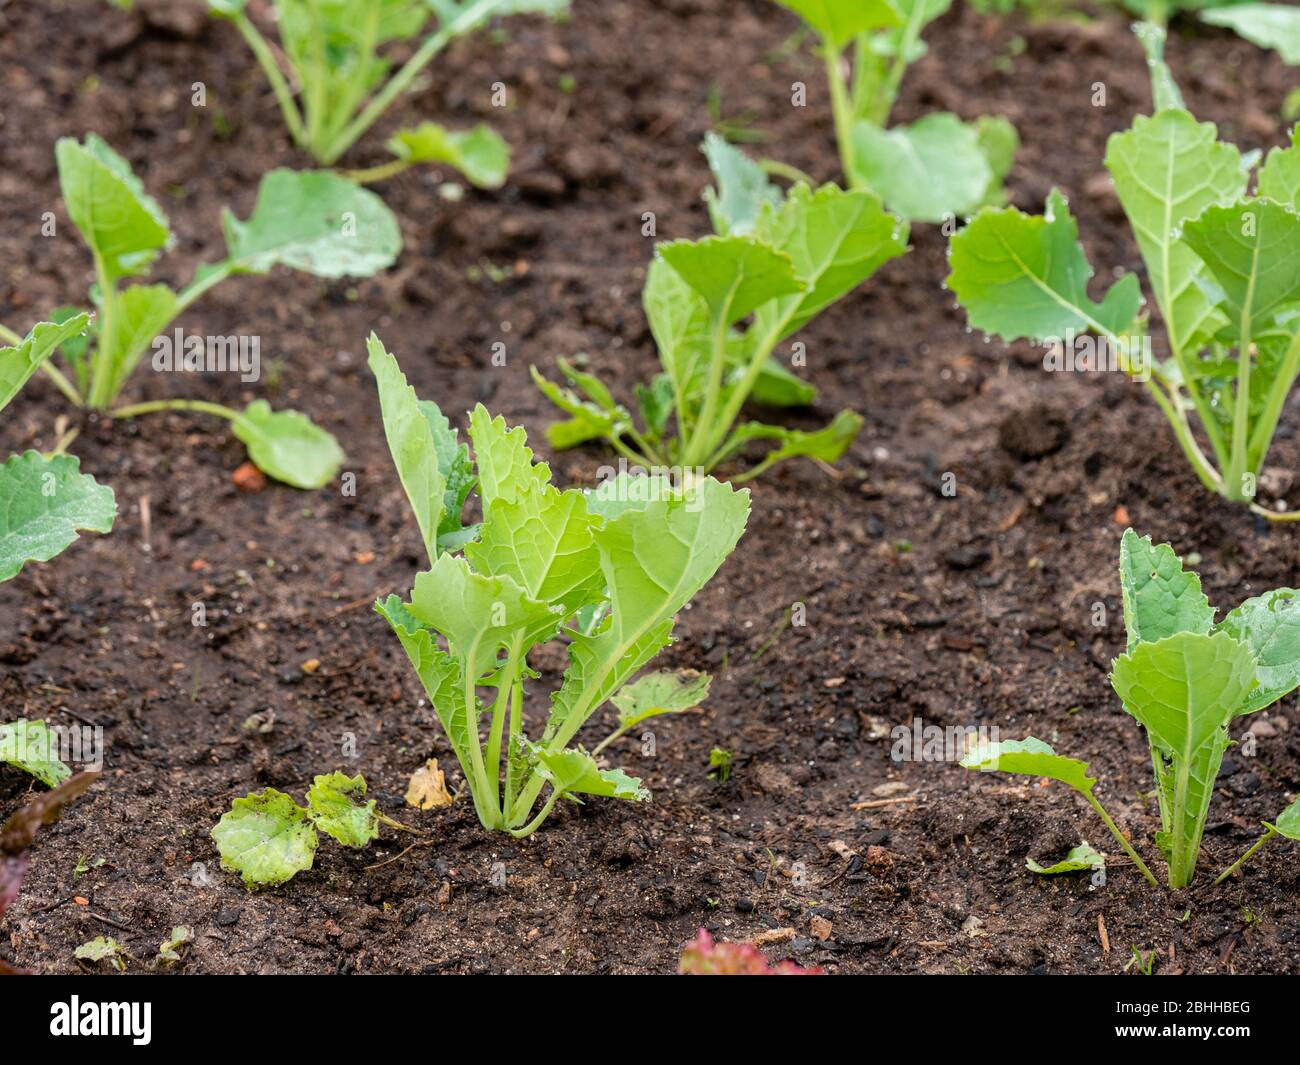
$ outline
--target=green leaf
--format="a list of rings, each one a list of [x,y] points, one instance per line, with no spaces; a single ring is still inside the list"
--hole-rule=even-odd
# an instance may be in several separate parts
[[[575,491],[561,492],[549,485],[534,485],[519,492],[512,501],[499,501],[482,527],[479,541],[466,546],[465,557],[480,575],[509,577],[533,599],[561,608],[561,618],[567,618],[585,606],[602,600],[604,583],[593,535],[600,519],[589,514],[583,494]]]
[[[990,180],[978,206],[1001,206],[1007,199],[1004,184],[1014,165],[1015,156],[1020,144],[1019,134],[1014,125],[1006,118],[986,115],[978,118],[974,124],[980,149],[984,154],[991,172]]]
[[[549,425],[546,430],[548,442],[553,447],[561,450],[573,447],[594,439],[616,440],[631,427],[631,417],[628,411],[620,405],[614,404],[607,391],[589,374],[577,374],[562,358],[558,363],[571,381],[579,377],[591,388],[597,385],[606,405],[586,400],[572,391],[546,379],[535,367],[530,367],[531,376],[539,389],[551,402],[571,416],[569,420]]]
[[[110,282],[126,276],[146,273],[160,251],[170,245],[171,237],[167,219],[155,201],[144,192],[143,185],[133,174],[128,163],[96,135],[90,134],[82,145],[70,138],[62,138],[55,147],[62,194],[70,217],[100,262]]]
[[[1290,839],[1300,841],[1300,797],[1292,803],[1277,817],[1273,827],[1280,833]]]
[[[470,729],[477,729],[477,720],[471,720],[465,700],[463,673],[457,661],[440,649],[429,630],[408,611],[397,596],[393,595],[376,604],[375,610],[387,620],[402,644],[418,676],[468,779],[472,762],[471,748],[476,740]]]
[[[176,316],[178,301],[172,290],[164,285],[137,285],[110,296],[113,301],[110,332],[100,333],[97,342],[105,347],[110,360],[108,367],[110,383],[106,394],[115,397],[158,335],[163,332]],[[100,323],[108,321],[110,316],[103,316]]]
[[[679,493],[679,485],[673,478],[664,473],[639,473],[625,471],[599,482],[594,488],[584,489],[584,495],[589,511],[607,520],[615,519],[629,510],[644,510],[651,502],[673,500]]]
[[[737,453],[748,443],[755,440],[774,440],[780,445],[764,456],[762,465],[766,468],[786,459],[803,456],[816,459],[833,466],[852,444],[863,424],[862,416],[850,411],[841,411],[828,426],[813,433],[754,422],[745,423],[734,431],[722,449],[724,456],[729,457]]]
[[[1153,117],[1137,116],[1131,129],[1110,137],[1105,161],[1139,245],[1155,296],[1173,341],[1181,351],[1216,318],[1215,306],[1197,282],[1205,268],[1194,250],[1178,236],[1181,226],[1209,206],[1232,202],[1244,193],[1247,180],[1240,153],[1234,146],[1217,141],[1215,125],[1197,122],[1186,110],[1164,110]]]
[[[1181,632],[1156,641],[1140,643],[1133,651],[1115,660],[1111,681],[1126,710],[1145,727],[1158,744],[1181,759],[1189,759],[1238,713],[1255,682],[1255,661],[1248,646],[1224,632],[1211,634]]]
[[[694,242],[681,240],[659,245],[659,254],[704,300],[714,321],[730,325],[776,297],[803,292],[805,286],[796,278],[791,258],[771,246],[749,237],[736,236],[726,237],[710,236]]]
[[[855,184],[864,185],[881,195],[890,210],[908,219],[936,223],[975,211],[986,198],[994,174],[975,127],[946,112],[935,112],[910,125],[886,130],[866,121],[855,124],[852,140]]]
[[[573,634],[569,648],[571,661],[560,689],[554,693],[545,739],[553,747],[565,744],[589,716],[668,643],[675,614],[711,579],[743,534],[749,512],[749,495],[706,477],[679,495],[652,500],[639,509],[626,509],[593,533],[606,580],[611,613],[595,634]]]
[[[105,961],[119,971],[125,971],[127,954],[123,948],[111,937],[102,936],[76,947],[74,954],[75,959],[96,962]]]
[[[985,209],[951,241],[951,268],[947,283],[965,308],[971,325],[1007,340],[1060,337],[1089,328],[1101,333],[1122,334],[1136,319],[1141,300],[1137,277],[1129,274],[1112,286],[1102,303],[1095,303],[1087,296],[1087,284],[1093,273],[1078,239],[1076,224],[1060,191],[1052,190],[1044,216],[1029,216],[1014,208]]]
[[[877,196],[865,190],[843,191],[830,183],[813,192],[803,183],[792,188],[780,210],[766,210],[756,225],[753,235],[789,259],[800,288],[757,309],[754,328],[761,337],[776,333],[778,340],[790,336],[874,273],[882,264],[907,252],[907,227],[885,210]]]
[[[711,346],[711,335],[708,305],[677,271],[661,258],[656,257],[650,265],[642,297],[643,305],[663,366],[671,381],[684,398],[691,395],[707,367]]]
[[[668,713],[678,713],[699,705],[708,695],[711,679],[710,675],[691,670],[659,671],[650,673],[623,687],[610,700],[617,709],[619,729],[629,729],[652,717]]]
[[[482,684],[497,668],[497,653],[518,640],[523,651],[553,636],[566,617],[549,603],[534,599],[510,576],[487,576],[473,571],[467,559],[443,553],[428,571],[417,574],[408,611],[419,623],[446,636],[452,656],[457,659],[466,680]]]
[[[1292,130],[1292,144],[1286,148],[1276,147],[1269,152],[1258,174],[1257,192],[1259,196],[1288,206],[1295,210],[1300,208],[1300,126]]]
[[[970,751],[959,763],[965,768],[986,772],[1001,772],[1047,778],[1061,782],[1085,794],[1091,793],[1096,783],[1096,778],[1088,776],[1089,764],[1079,760],[1057,755],[1049,745],[1033,737],[1023,739],[983,744]]]
[[[192,942],[194,937],[192,928],[181,925],[172,928],[169,938],[160,945],[156,961],[161,965],[174,964],[182,960],[181,950]]]
[[[1217,629],[1244,644],[1255,658],[1258,686],[1250,692],[1239,714],[1251,713],[1265,708],[1300,686],[1300,591],[1282,588],[1246,600],[1224,618]]]
[[[447,484],[432,426],[421,407],[414,389],[409,385],[394,356],[387,352],[376,335],[371,333],[367,343],[369,368],[376,378],[386,439],[402,486],[413,511],[430,561],[438,557],[437,538],[443,515]]]
[[[234,800],[231,808],[210,832],[219,852],[223,868],[240,874],[246,887],[273,885],[286,882],[299,872],[311,868],[318,838],[308,811],[296,804],[290,796],[274,789],[269,788]]]
[[[60,324],[42,322],[35,325],[19,345],[0,347],[0,410],[7,406],[44,361],[64,343],[73,338],[84,335],[91,317],[85,313],[77,313]]]
[[[1184,225],[1184,240],[1203,261],[1224,295],[1234,325],[1245,314],[1253,322],[1260,322],[1277,309],[1300,300],[1300,216],[1285,205],[1262,199],[1243,199],[1227,206],[1213,205]]]
[[[399,158],[412,163],[442,163],[453,167],[460,172],[476,187],[487,189],[500,188],[506,180],[510,159],[509,147],[503,139],[487,125],[481,124],[468,131],[450,131],[438,123],[424,122],[417,127],[400,129],[387,143],[387,148]]]
[[[112,489],[79,472],[79,459],[66,455],[47,458],[34,451],[10,457],[0,468],[0,496],[6,503],[0,510],[0,581],[12,579],[28,561],[44,562],[53,558],[73,543],[79,531],[110,532],[116,513],[116,503]]]
[[[485,520],[490,516],[493,505],[499,500],[510,502],[526,487],[550,484],[550,471],[545,464],[532,462],[533,453],[527,446],[527,434],[521,426],[509,429],[501,416],[493,418],[481,403],[471,412],[469,430],[479,477],[479,496],[482,504]]]
[[[668,373],[658,373],[651,380],[650,385],[635,384],[634,391],[640,412],[652,439],[657,440],[663,435],[674,409],[675,401],[672,379]]]
[[[343,845],[351,847],[362,847],[379,836],[379,819],[375,811],[376,801],[362,802],[366,793],[366,782],[361,774],[350,778],[339,771],[330,774],[316,776],[307,796],[307,803],[311,818],[318,829],[325,832]]]
[[[266,175],[261,181],[253,214],[243,222],[227,209],[223,216],[230,268],[237,273],[265,273],[277,265],[285,265],[320,277],[369,276],[392,265],[402,248],[402,240],[395,217],[378,196],[329,171],[297,172],[279,168]]]
[[[1125,625],[1128,636],[1126,650],[1131,653],[1140,642],[1153,642],[1180,632],[1209,633],[1214,627],[1215,611],[1202,591],[1199,576],[1193,572],[1184,570],[1181,560],[1168,544],[1154,545],[1151,539],[1127,529],[1122,537],[1120,555],[1120,573]]]
[[[298,411],[273,411],[265,400],[255,400],[233,421],[233,434],[247,447],[250,458],[259,469],[274,478],[299,489],[317,489],[327,484],[335,477],[345,457],[334,437]]]
[[[47,786],[53,788],[72,775],[72,770],[57,756],[60,748],[58,736],[50,730],[44,721],[20,719],[0,726],[0,762],[11,765],[35,777]]]
[[[898,25],[901,20],[899,12],[888,0],[776,0],[777,3],[799,15],[824,40],[836,48],[842,48],[857,36],[872,30]]]
[[[751,231],[764,205],[780,206],[783,196],[781,189],[770,181],[762,167],[743,152],[715,133],[709,132],[705,138],[702,147],[717,187],[706,190],[705,198],[714,232],[721,236],[746,234]]]
[[[1031,858],[1026,860],[1026,866],[1030,871],[1042,875],[1054,875],[1082,871],[1093,871],[1105,868],[1105,856],[1085,841],[1071,849],[1065,858],[1046,868]]]
[[[1285,63],[1300,66],[1300,10],[1281,3],[1247,3],[1212,8],[1201,13],[1200,18],[1208,24],[1232,29],[1239,35],[1259,47],[1277,51]]]
[[[579,793],[637,801],[648,801],[651,797],[649,791],[643,787],[640,779],[631,777],[620,770],[599,770],[593,758],[580,748],[558,751],[537,750],[537,755],[543,776],[550,781],[557,791],[570,794]]]
[[[782,408],[807,406],[815,402],[818,393],[815,387],[797,376],[774,358],[768,357],[757,377],[749,399],[759,405]]]

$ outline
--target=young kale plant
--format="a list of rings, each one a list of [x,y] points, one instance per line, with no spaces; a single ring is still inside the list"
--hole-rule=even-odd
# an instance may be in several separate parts
[[[269,82],[294,141],[323,165],[332,166],[379,118],[449,43],[482,27],[497,16],[534,12],[558,17],[568,11],[568,0],[274,0],[276,22],[290,77],[282,71],[276,53],[246,14],[247,0],[207,0],[212,14],[232,20],[252,50]],[[350,175],[358,181],[380,180],[421,162],[452,165],[478,187],[495,188],[504,183],[510,155],[505,142],[485,124],[456,133],[430,121],[398,131],[387,145],[396,158],[388,164]],[[392,43],[422,37],[419,47],[395,73],[380,50]],[[291,82],[300,89],[296,100],[290,88]]]
[[[10,457],[0,468],[0,582],[14,578],[28,561],[49,561],[77,540],[78,531],[110,532],[117,513],[113,490],[80,471],[78,459],[62,453],[71,436],[60,441],[54,454],[46,456],[34,450]],[[89,314],[73,314],[61,323],[39,322],[24,338],[13,334],[14,345],[0,347],[0,412],[4,409],[59,346],[83,336],[90,322]]]
[[[1011,168],[1019,141],[1015,128],[1005,118],[985,116],[970,124],[947,112],[930,113],[909,126],[888,126],[906,67],[926,53],[921,37],[926,26],[949,10],[952,0],[775,0],[800,16],[819,40],[826,71],[840,157],[845,178],[851,185],[876,191],[893,212],[914,221],[939,222],[973,213],[984,205],[1004,202],[1003,182]],[[769,162],[773,173],[792,173],[789,167]]]
[[[1205,488],[1275,520],[1300,520],[1300,512],[1276,513],[1253,503],[1260,473],[1300,363],[1300,147],[1272,149],[1252,180],[1253,158],[1216,139],[1214,124],[1198,122],[1182,105],[1180,93],[1161,57],[1163,34],[1149,25],[1140,31],[1150,55],[1157,114],[1137,117],[1130,130],[1111,136],[1105,161],[1140,250],[1164,326],[1168,359],[1152,360],[1138,277],[1130,273],[1114,283],[1099,303],[1086,291],[1092,274],[1064,196],[1053,189],[1044,216],[1029,216],[1013,208],[985,209],[951,241],[951,272],[947,283],[965,309],[971,325],[1007,340],[1034,339],[1064,350],[1091,332],[1127,372],[1141,379],[1170,424],[1184,453]],[[1199,423],[1209,454],[1193,429],[1191,415]]]
[[[350,848],[362,848],[379,836],[380,824],[410,832],[405,826],[377,812],[375,800],[363,801],[367,790],[363,776],[350,777],[340,772],[315,777],[304,806],[299,806],[290,795],[270,787],[235,800],[210,834],[220,852],[222,868],[239,873],[247,888],[282,884],[300,872],[311,868],[319,841],[318,829]]]
[[[1185,570],[1170,545],[1157,545],[1128,529],[1123,537],[1119,564],[1128,650],[1114,662],[1110,680],[1125,709],[1146,730],[1163,828],[1155,840],[1167,863],[1170,888],[1187,888],[1193,879],[1214,786],[1229,739],[1229,726],[1234,719],[1266,708],[1300,686],[1300,591],[1283,588],[1247,600],[1218,621],[1195,573]],[[1095,781],[1084,762],[1055,754],[1050,746],[1031,737],[1024,740],[981,745],[960,763],[970,769],[1028,774],[1064,782],[1085,796],[1147,879],[1156,884],[1153,876],[1094,796]]]
[[[394,595],[376,605],[402,643],[454,750],[483,826],[524,838],[541,826],[560,799],[592,795],[643,801],[650,797],[640,781],[617,769],[600,769],[593,755],[571,744],[582,727],[608,701],[620,708],[619,731],[659,713],[683,709],[702,699],[707,686],[694,676],[674,685],[658,680],[627,683],[671,641],[676,615],[717,571],[743,534],[749,511],[748,492],[706,477],[675,487],[667,478],[622,474],[589,491],[556,489],[545,464],[534,464],[523,428],[510,429],[479,404],[468,420],[474,459],[434,403],[418,400],[395,360],[372,334],[368,360],[377,380],[386,438],[431,564],[415,581],[408,603]],[[527,659],[536,648],[563,637],[569,663],[540,739],[530,742],[524,731],[525,685],[538,676]],[[461,510],[476,487],[482,524],[463,527]]]
[[[114,408],[114,403],[134,370],[159,336],[202,295],[229,276],[265,273],[280,264],[320,277],[369,276],[391,265],[402,248],[396,220],[376,196],[331,173],[276,170],[263,177],[252,216],[243,222],[227,210],[223,220],[227,256],[200,267],[191,283],[179,292],[164,284],[122,285],[126,279],[146,274],[160,253],[173,243],[168,220],[123,159],[98,137],[90,134],[82,144],[65,138],[56,145],[59,176],[67,211],[91,251],[97,280],[89,296],[97,311],[86,340],[86,315],[67,307],[56,315],[71,331],[57,342],[69,372],[65,373],[47,361],[40,366],[75,404],[121,419],[163,410],[193,410],[228,419],[256,465],[272,477],[299,488],[318,488],[331,481],[344,457],[335,439],[297,411],[273,412],[263,399],[239,411],[201,400],[161,400]],[[194,362],[187,343],[185,352],[173,351],[175,369]],[[0,337],[18,345],[21,337],[0,325]],[[205,353],[200,350],[195,369],[204,369]],[[30,353],[47,355],[44,343]]]
[[[67,780],[51,790],[37,796],[16,812],[0,828],[0,918],[17,898],[29,861],[28,853],[40,828],[54,822],[68,803],[85,792],[100,774],[89,770]],[[23,972],[0,959],[0,975],[15,975]]]
[[[755,477],[783,459],[802,455],[830,465],[839,459],[855,438],[863,421],[855,412],[843,411],[824,429],[809,433],[756,422],[736,423],[746,401],[777,407],[808,405],[817,392],[775,357],[776,348],[887,262],[907,251],[907,226],[885,210],[877,196],[865,190],[843,191],[829,184],[815,190],[797,183],[784,198],[756,164],[718,138],[710,138],[704,147],[719,182],[706,196],[716,234],[697,241],[679,240],[659,245],[644,287],[643,304],[664,370],[635,391],[641,424],[598,378],[563,359],[558,363],[572,388],[559,386],[532,369],[539,389],[571,418],[548,428],[548,442],[558,450],[602,438],[630,461],[654,468],[682,467],[709,473],[759,441],[771,446],[759,463],[732,480],[739,482]]]

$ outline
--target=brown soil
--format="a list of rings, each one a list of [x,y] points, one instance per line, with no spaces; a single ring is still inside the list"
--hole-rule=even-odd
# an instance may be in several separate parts
[[[380,162],[387,129],[420,117],[493,122],[516,148],[509,187],[448,205],[431,173],[408,173],[380,189],[402,221],[407,251],[386,277],[330,286],[294,274],[227,282],[180,323],[203,333],[258,333],[283,370],[245,392],[230,378],[168,380],[140,371],[127,396],[195,395],[236,404],[258,395],[306,411],[343,441],[359,492],[236,491],[230,474],[244,456],[223,425],[181,414],[112,425],[89,418],[73,450],[119,493],[118,526],[0,588],[0,702],[6,714],[103,725],[109,746],[106,779],[39,840],[23,895],[4,921],[6,955],[33,970],[74,971],[77,944],[110,933],[144,964],[174,924],[197,932],[183,972],[667,972],[700,925],[733,940],[788,926],[796,936],[768,952],[839,972],[1120,972],[1134,948],[1158,950],[1157,972],[1300,972],[1300,850],[1274,843],[1239,880],[1214,889],[1205,874],[1238,854],[1300,783],[1300,717],[1288,699],[1253,759],[1229,753],[1195,890],[1157,893],[1118,860],[1098,890],[1081,877],[1035,878],[1023,860],[1054,858],[1082,838],[1117,849],[1073,794],[937,763],[891,761],[893,724],[994,725],[1093,760],[1106,803],[1147,854],[1157,821],[1139,729],[1120,709],[1105,674],[1124,637],[1115,569],[1124,508],[1136,528],[1200,556],[1207,591],[1220,606],[1300,579],[1296,535],[1206,496],[1184,464],[1159,414],[1138,389],[1111,377],[1043,374],[1035,351],[980,342],[943,290],[945,239],[936,229],[806,332],[819,408],[790,422],[814,427],[843,406],[863,411],[868,424],[835,479],[807,463],[783,466],[755,486],[752,524],[735,555],[682,619],[665,663],[716,674],[704,713],[663,720],[655,759],[627,740],[614,754],[655,792],[647,807],[599,801],[565,811],[524,843],[483,832],[466,801],[441,814],[403,808],[405,780],[427,756],[454,761],[396,640],[368,607],[375,596],[408,589],[420,561],[417,538],[386,453],[361,341],[375,327],[423,394],[458,412],[481,399],[541,440],[550,412],[529,381],[527,366],[582,350],[627,393],[655,364],[638,297],[651,244],[639,234],[642,211],[656,211],[661,239],[702,234],[709,90],[772,137],[763,149],[828,180],[837,171],[819,66],[805,49],[785,49],[796,22],[765,0],[579,0],[567,25],[521,20],[454,46],[426,85],[362,143],[351,162]],[[229,25],[148,27],[95,0],[0,5],[0,232],[6,234],[0,320],[22,329],[57,305],[83,300],[90,264],[58,201],[54,139],[95,130],[126,154],[169,211],[179,242],[158,276],[177,283],[219,250],[219,206],[247,213],[261,172],[298,164],[258,69]],[[929,32],[930,54],[908,73],[899,119],[939,109],[1010,116],[1025,142],[1009,182],[1015,204],[1036,211],[1052,184],[1070,193],[1090,255],[1103,271],[1140,264],[1101,172],[1105,138],[1150,104],[1142,55],[1120,19],[1081,25],[979,17],[963,5]],[[383,810],[430,834],[433,842],[381,867],[405,845],[391,834],[363,853],[322,844],[315,868],[281,889],[250,895],[219,863],[207,832],[235,797],[267,785],[301,794],[314,772],[364,772]],[[1187,26],[1169,49],[1192,108],[1245,149],[1281,143],[1280,109],[1295,72],[1239,39]],[[3,420],[0,453],[52,443],[61,397],[39,379]],[[588,482],[606,455],[594,449],[548,457],[563,482]],[[723,786],[705,776],[712,746],[736,752],[736,775]],[[0,811],[21,803],[28,780],[1,770]],[[1298,458],[1291,417],[1272,460],[1290,475]],[[487,106],[493,81],[513,87],[509,111]],[[274,731],[253,737],[240,724],[270,709]],[[808,81],[809,107],[788,106],[794,80]],[[58,238],[39,238],[42,211],[59,215]],[[793,603],[806,604],[807,626],[783,626]],[[192,82],[207,84],[208,109],[190,107]],[[190,626],[195,601],[207,604],[208,629]],[[490,366],[494,341],[507,343],[508,366]],[[825,942],[809,932],[817,914],[833,925]],[[1107,106],[1093,107],[1094,82],[1106,82]],[[106,862],[74,879],[79,857]]]

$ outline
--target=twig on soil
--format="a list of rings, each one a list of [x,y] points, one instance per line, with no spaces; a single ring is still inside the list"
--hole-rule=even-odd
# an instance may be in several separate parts
[[[425,839],[416,841],[408,846],[398,854],[390,858],[380,862],[364,867],[364,872],[369,872],[390,864],[399,860],[416,847],[429,845],[435,842],[431,839]]]
[[[882,808],[903,803],[918,801],[919,795],[908,795],[883,799],[869,800],[851,804],[851,810],[858,811]]]
[[[326,620],[330,620],[348,612],[373,603],[375,600],[375,595],[369,595],[350,602],[339,607],[325,615]]]
[[[96,912],[87,910],[87,915],[93,918],[120,930],[125,931],[131,931],[130,926],[119,922]]]
[[[1103,955],[1108,955],[1110,952],[1110,943],[1103,915],[1098,914],[1098,931],[1101,944],[1103,951]]]

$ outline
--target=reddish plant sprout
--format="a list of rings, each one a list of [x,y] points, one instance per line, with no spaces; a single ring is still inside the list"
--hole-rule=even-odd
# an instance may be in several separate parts
[[[753,944],[729,943],[716,943],[708,931],[701,928],[695,940],[685,948],[679,963],[679,973],[687,975],[825,975],[820,968],[805,969],[789,961],[782,961],[773,966]]]

